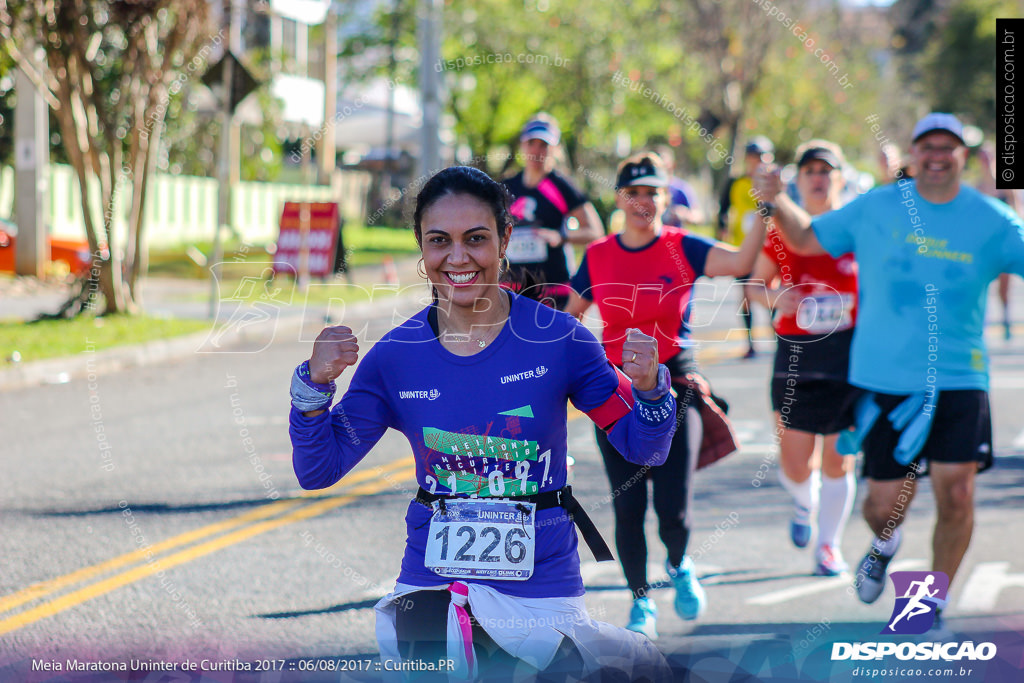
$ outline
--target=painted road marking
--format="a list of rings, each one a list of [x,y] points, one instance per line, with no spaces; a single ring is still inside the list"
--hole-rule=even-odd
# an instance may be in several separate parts
[[[19,591],[0,598],[0,613],[9,611],[25,603],[45,596],[63,588],[89,579],[112,570],[144,560],[149,556],[164,552],[202,539],[208,536],[272,516],[301,504],[302,500],[287,500],[273,503],[241,516],[194,530],[97,564],[85,567],[63,576],[37,583]]]
[[[852,576],[847,574],[834,577],[826,577],[816,578],[812,581],[795,586],[748,598],[745,602],[749,604],[761,606],[775,605],[818,593],[825,592],[840,586],[852,586]],[[912,570],[926,568],[927,562],[922,559],[908,559],[893,562],[890,571]]]
[[[325,493],[336,488],[304,493],[303,498],[317,497],[321,499],[276,519],[260,521],[302,504],[302,498],[275,502],[236,518],[201,528],[58,578],[40,583],[0,599],[0,611],[8,611],[25,603],[52,593],[64,587],[85,581],[105,572],[149,558],[154,555],[236,527],[243,527],[225,535],[115,575],[11,617],[0,621],[0,635],[27,625],[160,571],[194,559],[284,525],[309,518],[394,486],[394,482],[414,478],[413,458],[409,457],[386,465],[354,474],[347,481],[344,495],[330,495]],[[376,477],[383,478],[364,485],[348,488],[360,481]]]
[[[1024,374],[1001,372],[993,374],[990,378],[990,389],[1016,389],[1014,390],[1024,389]]]
[[[145,564],[107,578],[0,621],[0,634],[18,629],[163,570],[195,559],[278,527],[315,516],[354,501],[359,497],[382,491],[400,481],[415,479],[414,460],[412,456],[351,474],[333,486],[322,490],[302,492],[299,497],[265,504],[258,509],[237,517],[196,529],[149,546],[64,575],[35,584],[10,595],[0,597],[0,613],[8,612],[24,604],[52,594],[63,588],[88,581],[108,572],[148,560]],[[233,529],[237,530],[154,561],[154,556]],[[267,520],[302,504],[305,499],[321,499],[276,519]],[[570,405],[568,409],[568,420],[577,420],[585,415]],[[372,480],[369,485],[352,487],[367,480]]]
[[[996,609],[1000,593],[1007,587],[1024,588],[1024,573],[1009,574],[1010,563],[1003,561],[977,563],[964,585],[958,605],[959,610],[965,612],[991,612]]]
[[[249,523],[274,516],[299,505],[307,498],[324,497],[365,481],[413,464],[412,456],[374,468],[352,473],[336,485],[324,490],[302,492],[298,498],[282,500],[266,504],[257,509],[231,519],[196,529],[94,565],[88,566],[65,575],[34,584],[14,593],[0,597],[0,613],[6,612],[26,603],[53,593],[65,587],[91,579],[99,575],[146,559],[155,555]]]

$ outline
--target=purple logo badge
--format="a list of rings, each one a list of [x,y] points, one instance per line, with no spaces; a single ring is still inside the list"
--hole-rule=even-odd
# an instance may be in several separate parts
[[[902,571],[889,574],[895,589],[896,599],[892,614],[888,623],[881,633],[885,634],[910,635],[923,634],[933,626],[937,606],[944,604],[949,586],[948,576],[942,572],[916,571]]]

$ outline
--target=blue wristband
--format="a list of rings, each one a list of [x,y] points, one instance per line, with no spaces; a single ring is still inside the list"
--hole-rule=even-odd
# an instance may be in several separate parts
[[[675,406],[675,402],[670,394],[666,394],[658,404],[652,404],[639,400],[635,401],[633,411],[641,423],[651,427],[656,427],[671,419],[674,419],[676,413]]]
[[[633,392],[635,400],[633,410],[640,422],[648,426],[655,427],[675,417],[675,404],[670,393],[671,379],[667,366],[659,364],[658,382],[655,388],[650,390],[639,390],[634,387]]]
[[[301,412],[307,412],[328,408],[333,400],[336,388],[333,381],[326,385],[312,381],[309,376],[308,361],[304,361],[296,370],[292,376],[290,392],[292,405]]]
[[[634,398],[649,404],[656,404],[661,402],[665,395],[669,393],[671,385],[671,377],[668,368],[663,364],[659,364],[657,383],[653,389],[647,390],[639,390],[633,387]]]
[[[333,395],[336,390],[336,385],[333,380],[326,384],[316,382],[311,379],[311,372],[309,368],[309,360],[301,362],[296,371],[299,377],[307,386],[323,393]]]

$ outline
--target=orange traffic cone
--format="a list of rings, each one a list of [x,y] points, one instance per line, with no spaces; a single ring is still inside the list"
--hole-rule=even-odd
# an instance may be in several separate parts
[[[399,280],[397,270],[392,256],[388,255],[385,255],[382,260],[383,272],[383,277],[385,284],[395,286],[399,285]]]

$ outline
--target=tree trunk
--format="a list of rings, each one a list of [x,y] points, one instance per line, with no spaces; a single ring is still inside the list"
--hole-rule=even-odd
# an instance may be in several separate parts
[[[94,262],[98,260],[99,242],[88,180],[95,177],[100,189],[100,208],[101,225],[109,253],[109,259],[100,262],[99,287],[104,299],[103,316],[132,310],[122,276],[122,262],[116,242],[113,227],[116,196],[116,190],[111,173],[109,157],[101,153],[96,144],[103,145],[103,139],[95,137],[99,129],[96,110],[84,99],[81,92],[72,90],[67,83],[76,81],[72,78],[62,84],[61,102],[69,104],[58,109],[58,117],[64,139],[71,142],[65,145],[79,181],[83,219]],[[81,76],[78,72],[79,62],[73,58],[62,63],[70,76]]]
[[[163,115],[151,121],[147,120],[145,125],[150,128],[136,126],[135,139],[132,146],[130,162],[133,170],[132,195],[128,226],[128,241],[126,253],[130,254],[131,262],[127,272],[127,285],[133,307],[141,311],[142,305],[141,291],[138,285],[141,278],[148,270],[148,250],[145,243],[144,228],[144,212],[149,178],[155,163],[163,126]],[[154,98],[154,90],[147,92],[147,97],[151,102]],[[144,107],[143,114],[153,107]]]
[[[6,51],[29,72],[57,116],[65,146],[78,180],[85,231],[104,304],[103,314],[132,313],[139,309],[137,284],[146,267],[143,215],[148,178],[153,168],[165,106],[157,106],[157,97],[165,96],[172,81],[183,76],[184,63],[191,73],[197,65],[189,62],[208,28],[209,9],[207,0],[177,0],[173,3],[106,0],[39,0],[10,3],[0,0],[0,35]],[[122,252],[115,233],[119,194],[131,179],[131,196],[127,248]],[[105,24],[114,19],[123,30],[119,41],[106,42]],[[24,55],[25,45],[33,50],[37,43],[47,54],[39,64]],[[156,131],[152,139],[147,139],[145,131],[151,112]],[[126,158],[123,131],[132,131],[131,149]],[[89,191],[94,182],[99,188],[100,202],[96,203]],[[61,312],[80,309],[69,304],[87,300],[75,296]],[[222,36],[206,34],[208,42],[219,43]],[[102,259],[101,244],[105,241],[110,258]]]
[[[87,164],[86,151],[90,143],[86,132],[81,130],[70,107],[65,106],[56,110],[58,120],[63,138],[70,143],[65,145],[79,185],[81,206],[86,234],[93,260],[93,268],[99,265],[99,289],[105,300],[104,314],[114,313],[118,312],[118,279],[114,278],[115,270],[111,267],[117,260],[118,266],[116,273],[120,271],[116,250],[105,227],[107,247],[110,253],[110,258],[102,261],[99,234],[94,223],[94,215],[90,201],[88,178],[93,176]],[[68,99],[61,98],[65,102],[70,101],[71,95],[70,91],[62,94]]]

